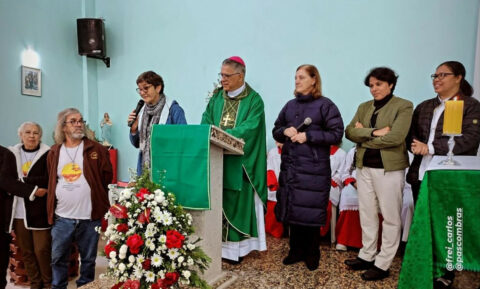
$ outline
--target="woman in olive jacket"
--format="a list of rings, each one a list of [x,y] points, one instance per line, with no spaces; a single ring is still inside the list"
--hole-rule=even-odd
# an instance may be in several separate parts
[[[356,259],[345,260],[345,264],[354,270],[360,270],[369,269],[360,276],[365,280],[380,280],[390,275],[388,270],[395,255],[400,241],[401,229],[401,214],[403,190],[405,181],[405,169],[409,164],[405,141],[411,122],[413,107],[411,102],[393,95],[397,78],[394,71],[385,67],[381,67],[372,69],[365,79],[364,84],[370,87],[370,91],[374,99],[360,105],[354,117],[346,129],[346,137],[357,144],[356,162],[357,172],[357,186],[359,201],[360,220],[362,229],[362,242],[363,246]],[[379,223],[378,213],[382,214],[383,218],[382,227],[382,243],[380,253],[377,254],[377,246]]]

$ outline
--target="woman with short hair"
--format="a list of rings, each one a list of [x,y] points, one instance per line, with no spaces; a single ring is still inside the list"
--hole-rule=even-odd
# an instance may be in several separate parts
[[[346,138],[356,143],[357,151],[355,160],[357,171],[357,187],[359,203],[360,221],[362,229],[362,247],[357,258],[346,260],[345,264],[354,270],[368,270],[360,276],[365,280],[379,280],[388,276],[390,267],[399,245],[401,234],[401,215],[403,190],[405,181],[405,170],[409,165],[405,139],[408,133],[412,116],[413,106],[411,102],[393,95],[398,76],[388,67],[379,67],[371,70],[364,80],[364,84],[369,87],[373,100],[360,104],[354,117],[346,129]],[[382,228],[382,245],[379,253],[377,255],[377,245],[379,225],[379,210],[383,217]]]
[[[9,230],[14,230],[19,247],[20,247],[28,278],[30,282],[30,288],[34,289],[49,288],[51,285],[52,276],[51,265],[51,241],[50,226],[47,217],[46,196],[39,197],[32,194],[28,199],[17,196],[14,196],[10,214],[10,223]],[[9,148],[15,155],[17,166],[17,174],[19,179],[25,183],[34,185],[40,188],[47,188],[48,183],[47,164],[47,154],[50,148],[49,146],[41,143],[42,130],[39,124],[32,122],[25,122],[18,128],[18,135],[20,139],[20,143]]]
[[[131,144],[135,147],[139,149],[139,153],[137,165],[137,174],[141,175],[144,167],[151,169],[150,150],[150,145],[151,129],[154,124],[187,124],[184,112],[177,101],[166,97],[164,90],[165,87],[163,78],[153,71],[146,71],[138,76],[136,82],[138,86],[136,90],[144,102],[143,106],[139,112],[132,111],[129,115],[127,121],[131,126],[129,136]]]

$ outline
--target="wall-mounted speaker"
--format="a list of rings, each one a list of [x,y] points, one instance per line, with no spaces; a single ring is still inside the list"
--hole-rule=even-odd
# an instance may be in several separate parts
[[[77,26],[78,48],[79,54],[93,57],[102,58],[106,56],[105,34],[104,23],[102,19],[94,18],[81,18],[77,20]]]

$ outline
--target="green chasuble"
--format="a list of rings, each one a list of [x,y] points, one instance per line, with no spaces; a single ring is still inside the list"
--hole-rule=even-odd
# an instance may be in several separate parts
[[[232,135],[245,141],[244,156],[236,156],[226,155],[224,159],[224,178],[223,201],[224,229],[224,240],[237,242],[252,237],[258,237],[254,200],[255,191],[265,205],[267,195],[266,176],[266,136],[264,104],[259,94],[247,84],[245,90],[232,100],[228,97],[223,89],[218,90],[210,100],[202,117],[202,124],[212,124],[221,128]]]

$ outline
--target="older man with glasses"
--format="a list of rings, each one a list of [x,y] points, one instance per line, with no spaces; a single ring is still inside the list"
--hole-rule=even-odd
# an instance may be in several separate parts
[[[202,124],[212,124],[218,126],[234,136],[245,140],[244,156],[225,156],[224,166],[223,212],[224,219],[222,253],[222,257],[233,263],[239,263],[243,257],[253,250],[261,251],[266,250],[266,245],[264,221],[264,209],[267,195],[266,176],[266,136],[264,104],[260,95],[245,82],[245,63],[239,56],[233,56],[223,61],[220,73],[222,88],[216,90],[210,100],[202,118]]]
[[[138,87],[136,90],[144,102],[140,101],[137,107],[139,110],[133,110],[129,115],[127,120],[130,127],[130,141],[134,147],[139,148],[139,154],[137,166],[137,174],[140,175],[144,167],[151,168],[150,155],[150,136],[152,125],[157,124],[186,124],[186,120],[184,112],[177,101],[167,98],[164,92],[164,82],[161,76],[152,71],[148,71],[139,75],[136,81]]]
[[[47,210],[49,224],[53,225],[51,232],[52,238],[52,289],[66,289],[68,282],[68,268],[71,244],[74,240],[78,246],[81,259],[80,277],[76,282],[78,288],[94,280],[95,274],[95,264],[99,236],[95,229],[101,225],[101,220],[109,208],[108,190],[107,186],[111,182],[113,174],[108,152],[106,148],[99,143],[89,139],[85,135],[85,123],[80,112],[74,108],[69,108],[59,112],[54,137],[56,144],[52,146],[47,158],[47,165],[49,178],[48,185]]]

